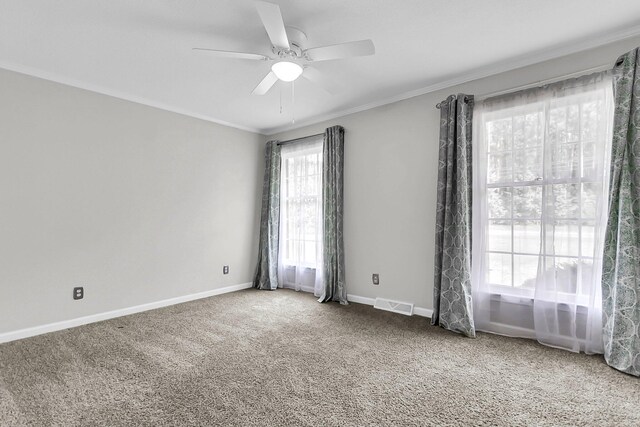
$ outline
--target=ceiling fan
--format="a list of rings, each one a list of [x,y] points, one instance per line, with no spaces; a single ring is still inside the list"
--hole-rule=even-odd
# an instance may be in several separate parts
[[[353,57],[373,55],[376,51],[372,40],[363,40],[306,49],[302,46],[307,37],[302,31],[294,27],[285,27],[279,5],[262,1],[256,1],[256,8],[270,40],[272,45],[272,51],[275,57],[254,53],[235,52],[204,48],[192,48],[196,50],[207,51],[219,57],[226,58],[266,61],[274,61],[270,71],[253,90],[251,94],[264,95],[279,80],[287,82],[292,82],[301,76],[318,85],[330,93],[335,93],[329,82],[320,71],[308,65],[310,63],[329,60],[342,59]]]

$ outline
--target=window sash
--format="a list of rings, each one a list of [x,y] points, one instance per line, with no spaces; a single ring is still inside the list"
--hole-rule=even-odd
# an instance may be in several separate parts
[[[486,182],[482,184],[489,191],[493,189],[539,188],[541,192],[538,207],[540,215],[518,215],[513,192],[508,197],[510,205],[506,216],[493,216],[486,214],[483,225],[486,229],[486,241],[489,242],[490,235],[489,226],[497,221],[502,221],[506,227],[510,227],[511,250],[502,250],[490,249],[486,243],[482,255],[488,259],[489,254],[507,255],[511,258],[510,275],[510,286],[500,283],[491,283],[489,275],[489,260],[486,267],[485,278],[490,291],[508,295],[533,297],[535,288],[520,288],[521,283],[515,283],[516,278],[515,256],[538,256],[538,263],[542,263],[543,271],[547,271],[547,262],[559,258],[564,260],[577,259],[575,293],[565,293],[580,299],[582,293],[580,276],[583,262],[593,262],[593,257],[583,253],[583,227],[588,226],[596,221],[595,215],[583,215],[583,193],[585,184],[598,184],[598,178],[585,173],[585,158],[584,147],[596,141],[590,136],[581,138],[585,135],[581,128],[583,105],[600,101],[593,101],[597,90],[549,101],[536,102],[514,107],[509,107],[490,112],[484,113],[481,125],[486,143]],[[577,249],[577,254],[551,254],[527,252],[515,250],[514,240],[516,235],[513,227],[519,222],[535,221],[539,222],[541,246],[548,244],[547,229],[551,226],[550,221],[557,227],[559,221],[577,228],[577,237],[567,236],[566,240],[577,239],[572,242]],[[551,217],[544,213],[546,204],[551,196],[548,192],[562,185],[577,185],[577,202],[574,210],[578,215],[556,217]],[[565,119],[555,123],[557,127],[567,129],[567,114],[570,109],[578,110],[576,135],[571,138],[564,138],[564,142],[552,142],[549,137],[547,121],[552,111],[556,111],[564,109]],[[533,180],[516,180],[517,166],[514,154],[526,150],[541,150],[539,173]],[[528,144],[525,136],[523,146],[515,148],[514,121],[522,119],[527,115],[537,116],[535,125],[542,129],[542,134],[536,133],[537,144]],[[567,167],[573,176],[567,177],[550,176],[554,171],[548,163],[555,150],[567,147],[575,148],[574,158],[570,158],[566,165],[559,162],[554,166],[562,173],[562,167]],[[506,143],[499,150],[499,143],[491,148],[488,141],[492,124],[500,121],[511,122]],[[509,154],[506,158],[506,175],[500,176],[501,171],[491,174],[491,155]]]
[[[280,201],[281,209],[281,265],[287,269],[293,267],[309,269],[316,269],[319,247],[321,243],[317,225],[321,214],[322,190],[322,143],[303,146],[290,152],[283,152],[281,156],[282,162],[281,197]],[[304,217],[315,211],[315,215],[311,217]]]

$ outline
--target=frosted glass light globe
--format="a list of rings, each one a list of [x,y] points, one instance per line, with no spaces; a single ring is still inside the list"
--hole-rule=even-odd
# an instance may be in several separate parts
[[[290,82],[295,80],[303,73],[303,68],[299,65],[295,63],[287,61],[282,61],[274,64],[273,63],[272,70],[278,79],[286,82]]]

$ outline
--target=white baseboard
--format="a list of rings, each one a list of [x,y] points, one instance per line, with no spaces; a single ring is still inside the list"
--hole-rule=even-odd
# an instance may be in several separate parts
[[[347,299],[348,301],[368,305],[373,306],[375,302],[375,298],[371,298],[359,296],[358,295],[348,294]],[[433,310],[421,307],[414,306],[414,315],[431,318],[433,314]]]
[[[373,306],[375,302],[375,298],[369,298],[351,294],[347,294],[347,299],[349,302],[353,302],[368,305]]]
[[[414,314],[418,316],[424,317],[431,318],[433,314],[433,310],[422,307],[415,307],[414,305]]]
[[[3,343],[70,328],[137,313],[164,307],[186,302],[250,288],[254,285],[251,283],[243,283],[245,284],[234,285],[202,292],[163,300],[106,312],[91,315],[73,319],[32,327],[0,334],[0,343]]]

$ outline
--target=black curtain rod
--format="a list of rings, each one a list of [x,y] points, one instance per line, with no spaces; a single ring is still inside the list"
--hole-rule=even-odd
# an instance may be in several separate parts
[[[322,136],[324,135],[324,131],[323,133],[316,134],[302,137],[289,140],[283,141],[277,143],[278,146],[285,145],[297,142],[304,139],[320,136]]]

